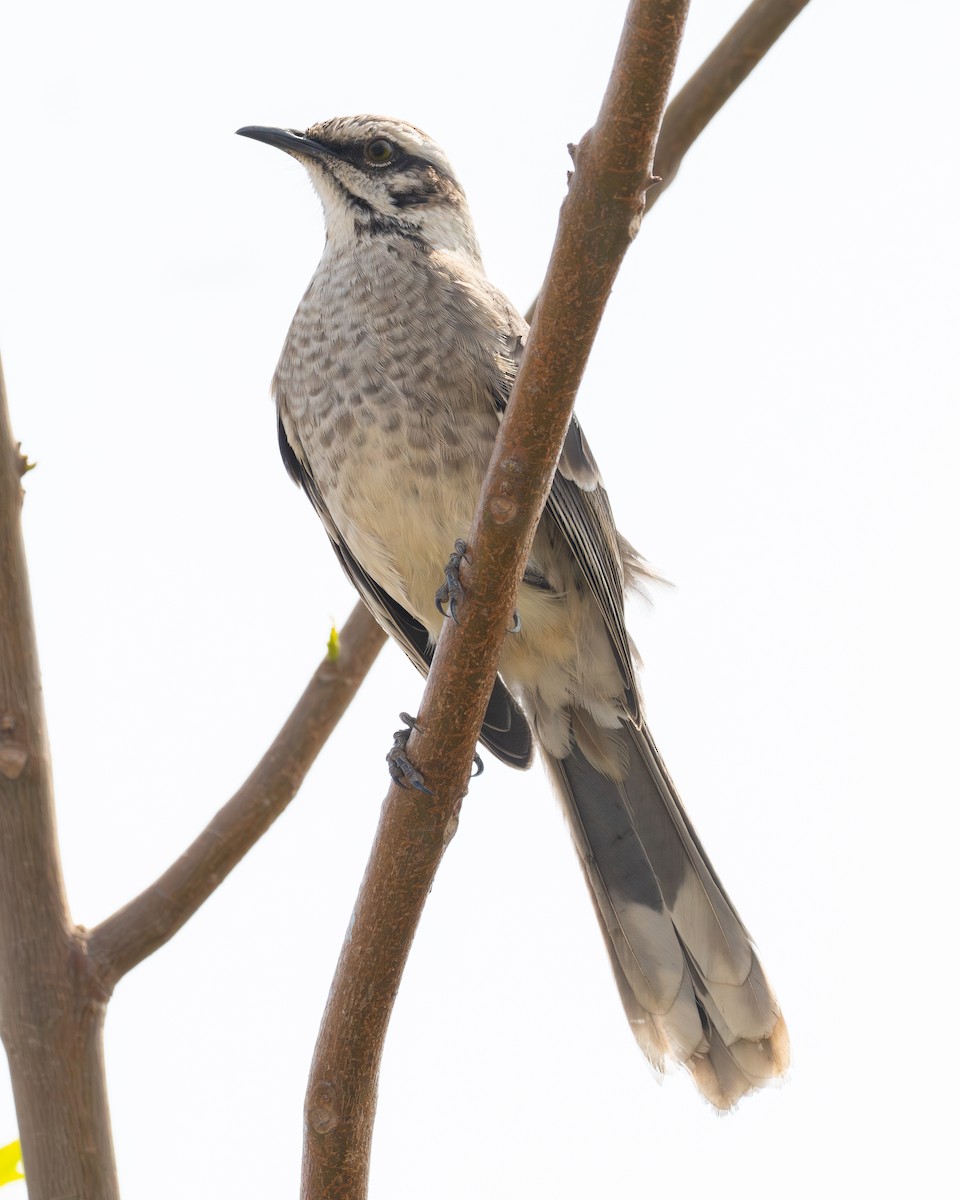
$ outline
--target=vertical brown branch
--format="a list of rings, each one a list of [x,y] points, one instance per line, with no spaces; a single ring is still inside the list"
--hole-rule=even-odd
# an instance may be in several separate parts
[[[22,457],[12,436],[0,368],[0,1033],[9,1058],[25,1168],[32,1198],[80,1196],[111,1200],[118,1196],[101,1049],[104,1002],[85,987],[84,959],[68,913],[57,846],[52,778],[26,564],[20,525]]]
[[[409,753],[435,793],[431,798],[392,788],[385,802],[378,831],[333,982],[315,1050],[306,1097],[302,1195],[305,1200],[359,1200],[366,1195],[378,1073],[385,1032],[404,965],[429,888],[455,821],[526,557],[549,487],[586,359],[620,262],[637,229],[651,175],[655,143],[687,13],[687,0],[636,0],[630,5],[617,56],[597,124],[578,149],[570,193],[564,205],[543,297],[487,475],[469,541],[475,565],[466,578],[469,593],[458,624],[446,622],[430,675]]]

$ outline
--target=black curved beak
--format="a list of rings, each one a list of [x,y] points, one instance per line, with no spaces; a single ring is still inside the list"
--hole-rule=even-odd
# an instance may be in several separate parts
[[[250,138],[278,148],[301,158],[319,159],[331,153],[330,148],[296,130],[256,126],[246,126],[235,131],[238,135]]]

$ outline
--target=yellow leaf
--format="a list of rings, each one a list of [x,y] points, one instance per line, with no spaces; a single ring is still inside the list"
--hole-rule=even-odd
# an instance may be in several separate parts
[[[327,645],[327,654],[331,661],[337,661],[340,651],[340,644],[338,630],[334,624],[331,628],[331,630]]]
[[[20,1168],[21,1164],[21,1147],[19,1139],[9,1144],[0,1148],[0,1186],[25,1178]]]

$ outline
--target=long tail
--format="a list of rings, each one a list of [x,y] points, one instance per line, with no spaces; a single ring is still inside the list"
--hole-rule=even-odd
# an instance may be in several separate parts
[[[719,1109],[730,1109],[744,1094],[781,1076],[790,1062],[786,1025],[747,931],[712,868],[648,731],[625,724],[615,731],[598,729],[581,711],[574,713],[572,751],[561,759],[543,755],[558,786],[591,892],[627,1016],[641,1049],[659,1070],[667,1057],[685,1065],[703,1095]],[[618,766],[610,778],[611,753]],[[590,762],[607,762],[606,772]],[[605,746],[599,754],[594,737]]]

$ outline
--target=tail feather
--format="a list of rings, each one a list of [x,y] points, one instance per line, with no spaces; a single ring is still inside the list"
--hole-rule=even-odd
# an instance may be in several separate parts
[[[607,938],[607,947],[615,978],[631,1031],[644,1053],[656,1070],[662,1072],[667,1061],[687,1062],[695,1055],[706,1053],[708,1047],[699,1011],[689,1003],[691,984],[689,974],[685,974],[673,1005],[663,1013],[653,1012],[638,1001],[636,991],[620,964],[619,952],[612,939]]]
[[[571,750],[563,759],[543,753],[559,789],[607,945],[621,998],[639,1045],[658,1070],[668,1058],[686,1066],[702,1094],[719,1109],[731,1108],[744,1094],[784,1074],[790,1058],[785,1023],[747,931],[712,868],[648,732],[623,723],[617,730],[601,729],[582,710],[571,718]]]
[[[695,1055],[685,1064],[701,1093],[720,1110],[730,1109],[746,1094],[780,1077],[789,1066],[789,1045],[785,1023],[781,1015],[772,1034],[761,1042],[739,1041],[728,1047],[719,1036],[710,1037],[705,1053]]]
[[[719,1110],[729,1110],[756,1086],[741,1070],[732,1054],[722,1041],[714,1039],[706,1053],[694,1056],[685,1064],[702,1095]]]

